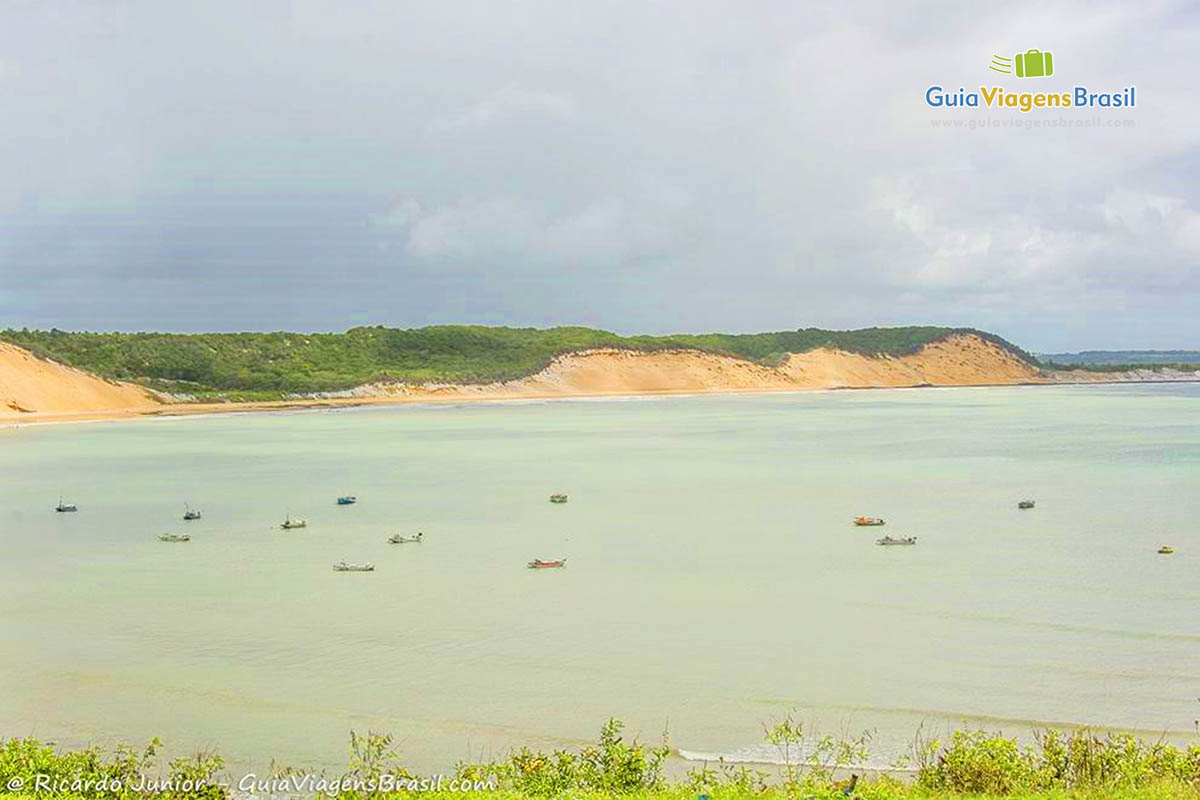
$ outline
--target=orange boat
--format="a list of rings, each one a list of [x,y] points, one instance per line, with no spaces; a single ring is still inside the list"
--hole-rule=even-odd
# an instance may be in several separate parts
[[[885,520],[881,518],[877,518],[862,516],[860,516],[854,519],[854,524],[857,526],[880,526],[885,524]]]
[[[527,563],[528,568],[534,569],[551,568],[561,568],[565,567],[566,559],[554,560],[546,560],[536,559]]]

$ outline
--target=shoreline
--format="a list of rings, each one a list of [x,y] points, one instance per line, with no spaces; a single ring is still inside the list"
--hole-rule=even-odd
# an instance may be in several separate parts
[[[1200,378],[1185,379],[1135,380],[1055,380],[1014,382],[859,386],[730,388],[716,389],[670,389],[599,392],[519,392],[471,393],[470,389],[461,393],[439,393],[376,395],[330,398],[300,398],[272,401],[181,403],[139,408],[56,412],[0,412],[0,428],[15,428],[48,425],[194,417],[226,414],[255,413],[390,406],[509,403],[524,401],[571,400],[605,398],[669,397],[786,394],[807,394],[821,392],[966,388],[1119,385],[1200,383]]]
[[[700,350],[642,351],[608,347],[562,353],[537,372],[512,380],[476,383],[377,381],[338,391],[304,393],[273,400],[207,401],[163,394],[141,385],[109,379],[43,359],[11,345],[0,343],[0,421],[2,427],[222,414],[422,404],[433,405],[582,399],[759,394],[870,389],[900,389],[993,386],[1192,382],[1200,380],[1200,372],[1046,370],[1025,361],[978,334],[961,333],[924,345],[916,351],[902,356],[867,355],[822,347],[788,355],[779,365],[769,366],[738,357]]]

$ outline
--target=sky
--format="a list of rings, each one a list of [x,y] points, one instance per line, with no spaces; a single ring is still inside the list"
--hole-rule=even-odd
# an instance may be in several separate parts
[[[1200,348],[1200,8],[1193,3],[923,2],[503,2],[73,2],[7,0],[0,29],[0,326],[124,331],[344,330],[355,325],[499,324],[519,326],[588,325],[629,334],[931,324],[983,327],[1039,352],[1096,348]],[[1113,92],[1137,86],[1133,109],[933,108],[925,100],[929,86],[1026,92]],[[1026,79],[989,70],[989,62],[1032,49],[1053,53],[1054,75]],[[1099,121],[1092,126],[1024,127],[1034,120]]]

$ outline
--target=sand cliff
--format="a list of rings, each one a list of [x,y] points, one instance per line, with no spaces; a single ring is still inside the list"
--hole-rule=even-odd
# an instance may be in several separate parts
[[[0,342],[0,422],[47,421],[302,407],[413,402],[442,402],[609,395],[773,391],[848,388],[985,385],[1060,382],[1064,379],[1041,371],[981,336],[958,333],[905,356],[871,356],[822,348],[788,356],[775,368],[732,357],[692,350],[648,352],[614,349],[593,350],[559,356],[546,369],[520,380],[478,385],[378,383],[315,397],[260,403],[172,403],[136,385],[111,381],[37,357],[15,346]]]
[[[37,357],[21,348],[0,341],[0,420],[18,420],[35,417],[47,418],[57,415],[73,415],[83,412],[110,412],[115,416],[154,410],[163,404],[147,389],[132,384],[109,381],[89,373]]]
[[[870,356],[822,348],[789,356],[777,369],[733,357],[693,350],[646,352],[616,349],[600,349],[562,355],[539,373],[514,381],[477,385],[440,385],[374,384],[353,390],[358,397],[378,396],[484,398],[755,391],[851,388],[1012,384],[1044,381],[1040,371],[1001,347],[973,334],[958,334],[904,356]]]
[[[998,345],[974,335],[959,334],[924,346],[915,354],[903,356],[872,356],[822,349],[791,355],[781,369],[808,388],[860,388],[875,387],[987,385],[1044,382],[1041,371]]]

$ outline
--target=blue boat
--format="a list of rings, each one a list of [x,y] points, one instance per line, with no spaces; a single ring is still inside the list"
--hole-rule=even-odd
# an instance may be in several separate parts
[[[357,503],[357,498],[354,496],[342,496],[337,498],[337,505],[349,505]]]

